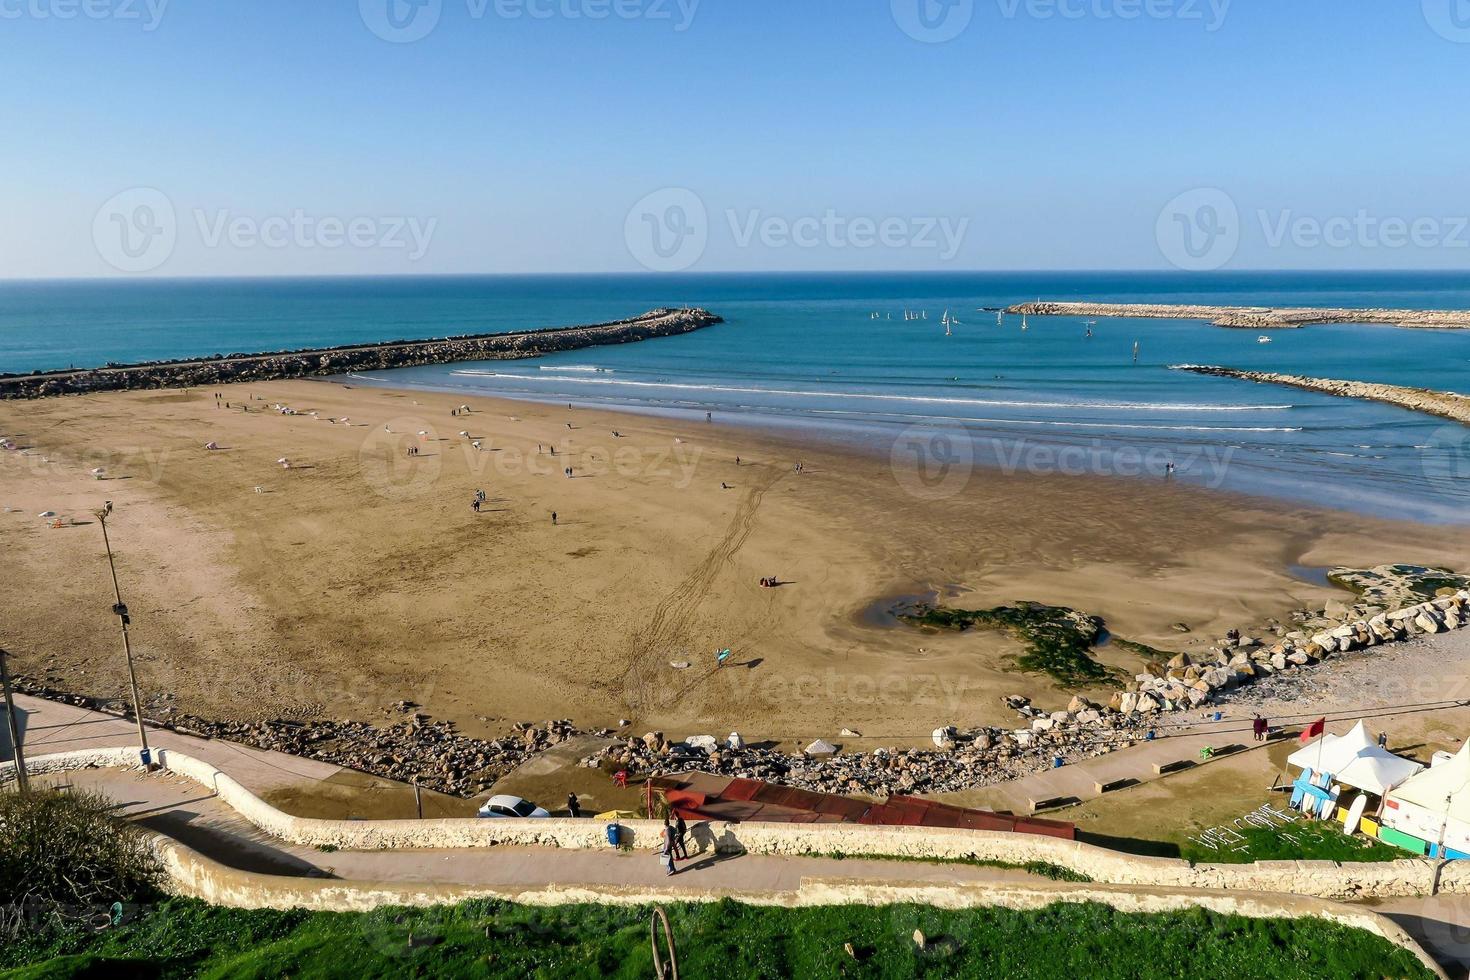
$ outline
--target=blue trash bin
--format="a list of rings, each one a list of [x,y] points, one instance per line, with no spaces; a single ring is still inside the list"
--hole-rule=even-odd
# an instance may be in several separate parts
[[[1054,756],[1052,762],[1052,768],[1056,769],[1064,767],[1064,758],[1060,756]]]
[[[619,847],[621,842],[621,827],[615,823],[611,823],[606,827],[606,832],[608,843],[615,848]]]

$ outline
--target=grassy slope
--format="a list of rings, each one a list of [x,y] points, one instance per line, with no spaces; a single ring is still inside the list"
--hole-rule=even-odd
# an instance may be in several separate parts
[[[1251,920],[1196,911],[1165,915],[1126,915],[1098,905],[1059,905],[1031,914],[992,909],[954,912],[916,906],[767,909],[726,902],[714,905],[677,905],[668,909],[679,944],[681,975],[705,978],[980,976],[1031,977],[1232,977],[1275,978],[1428,977],[1416,958],[1375,936],[1324,922]],[[79,976],[331,977],[470,976],[572,978],[644,978],[652,974],[647,910],[593,906],[535,909],[476,901],[453,907],[354,914],[243,912],[174,899],[148,917],[99,939],[0,949],[0,966],[35,965],[4,976],[47,978]],[[916,928],[928,936],[928,948],[920,953],[911,938]],[[854,945],[856,961],[844,952],[845,942]]]

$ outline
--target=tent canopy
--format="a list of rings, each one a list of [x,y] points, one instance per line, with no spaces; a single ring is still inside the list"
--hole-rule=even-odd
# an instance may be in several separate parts
[[[1298,768],[1331,773],[1338,773],[1344,769],[1365,750],[1376,747],[1376,743],[1364,722],[1360,721],[1347,735],[1339,736],[1324,734],[1319,741],[1301,748],[1288,758],[1288,764]]]
[[[1336,782],[1382,796],[1418,773],[1423,767],[1418,763],[1395,755],[1375,746],[1355,759],[1339,772],[1332,775]]]
[[[1360,721],[1348,734],[1340,737],[1329,734],[1324,735],[1319,742],[1300,749],[1288,758],[1288,763],[1295,767],[1331,774],[1335,782],[1382,796],[1414,776],[1423,768],[1420,764],[1393,754],[1377,745],[1364,722]]]
[[[1393,798],[1417,805],[1431,811],[1442,813],[1446,811],[1446,802],[1449,801],[1448,815],[1454,819],[1470,823],[1470,741],[1468,741],[1454,758],[1436,767],[1422,771],[1405,782],[1391,794]]]

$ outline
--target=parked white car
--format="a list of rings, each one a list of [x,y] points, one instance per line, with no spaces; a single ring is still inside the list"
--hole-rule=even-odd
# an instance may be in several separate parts
[[[548,818],[550,815],[548,811],[530,802],[518,797],[506,795],[498,795],[490,798],[478,811],[478,816],[482,818]]]

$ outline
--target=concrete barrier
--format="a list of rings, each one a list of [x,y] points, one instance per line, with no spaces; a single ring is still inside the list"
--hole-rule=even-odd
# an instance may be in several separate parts
[[[177,894],[232,908],[361,912],[384,906],[423,907],[489,897],[520,904],[546,906],[586,903],[631,906],[684,902],[711,902],[727,899],[758,906],[804,907],[846,905],[881,906],[908,903],[947,909],[996,908],[1033,912],[1059,903],[1100,903],[1126,913],[1169,913],[1201,907],[1217,913],[1264,919],[1316,918],[1372,933],[1413,953],[1429,969],[1446,980],[1446,974],[1400,926],[1371,910],[1296,895],[1238,894],[1133,886],[1003,882],[925,883],[862,880],[831,877],[803,877],[794,891],[736,891],[674,885],[664,887],[596,885],[481,886],[391,882],[338,881],[265,875],[229,868],[176,841],[160,837],[156,848]]]
[[[701,822],[690,827],[695,845],[724,853],[898,857],[938,860],[981,860],[1020,866],[1034,861],[1059,866],[1100,882],[1153,887],[1280,893],[1334,899],[1418,897],[1431,894],[1435,863],[1421,858],[1379,863],[1339,863],[1328,861],[1276,861],[1247,864],[1192,864],[1179,859],[1128,854],[1090,844],[1036,835],[944,828],[862,825]],[[291,816],[268,804],[218,768],[172,749],[157,752],[162,768],[200,783],[263,832],[292,844],[353,850],[405,848],[469,848],[508,845],[578,849],[607,848],[604,823],[566,818],[533,819],[329,820]],[[37,773],[100,767],[137,768],[137,750],[118,747],[29,758],[27,770]],[[647,852],[658,848],[661,821],[622,820],[624,845]],[[1470,894],[1470,861],[1452,862],[1441,874],[1439,891],[1451,894]],[[13,777],[14,763],[0,764],[0,780]]]

